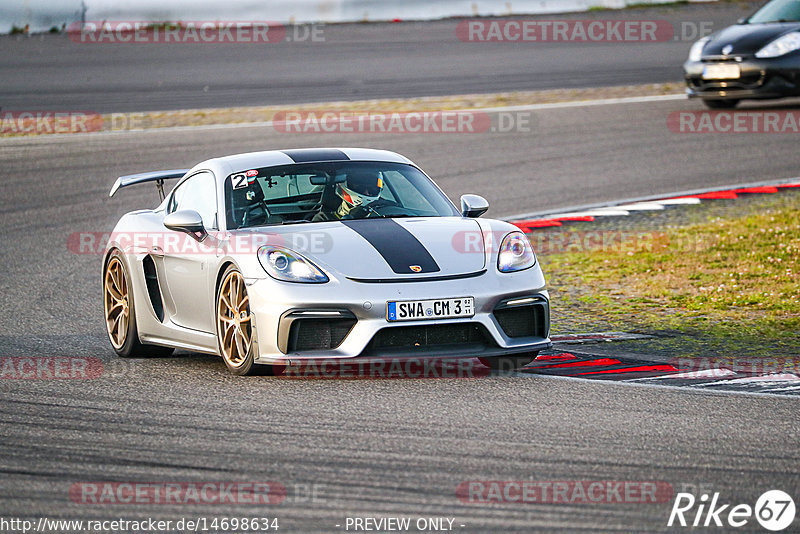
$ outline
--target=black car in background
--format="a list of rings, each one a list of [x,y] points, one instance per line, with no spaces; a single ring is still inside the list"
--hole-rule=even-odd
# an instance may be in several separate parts
[[[688,96],[702,99],[709,108],[733,108],[743,99],[772,99],[800,95],[800,0],[771,0],[750,16],[739,20],[737,24],[699,40],[692,47],[684,67]]]

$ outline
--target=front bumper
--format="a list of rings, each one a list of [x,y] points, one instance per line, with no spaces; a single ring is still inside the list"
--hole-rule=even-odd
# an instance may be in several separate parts
[[[787,57],[766,59],[751,57],[737,61],[733,58],[704,59],[698,62],[687,61],[684,65],[684,74],[687,85],[687,95],[691,98],[697,98],[713,100],[771,99],[795,96],[800,96],[800,63],[795,55],[791,54]],[[703,79],[703,70],[706,65],[720,63],[737,63],[741,69],[741,76],[737,79],[721,80]]]
[[[473,278],[426,282],[402,283],[365,283],[348,280],[333,280],[326,284],[295,284],[266,279],[248,280],[251,311],[256,329],[256,363],[268,364],[290,360],[384,357],[405,358],[435,357],[448,358],[484,357],[533,352],[550,348],[549,331],[549,297],[545,289],[544,277],[537,265],[534,269],[510,274],[485,273]],[[474,297],[475,316],[467,318],[389,322],[385,316],[388,301],[440,299]],[[318,321],[321,326],[325,320],[336,321],[336,325],[322,334],[337,338],[331,348],[317,350],[298,340],[292,325],[304,320]],[[536,326],[530,333],[495,311],[510,308],[529,309]],[[295,349],[303,344],[303,350]]]

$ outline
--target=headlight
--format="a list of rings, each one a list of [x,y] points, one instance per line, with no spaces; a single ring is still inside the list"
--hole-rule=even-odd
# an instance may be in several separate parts
[[[759,58],[771,58],[778,57],[793,51],[800,49],[800,32],[790,32],[776,39],[758,51],[755,55]]]
[[[498,270],[505,273],[519,271],[530,268],[534,265],[536,260],[534,252],[529,240],[520,232],[513,232],[504,238],[500,247],[498,257]]]
[[[278,280],[292,282],[315,283],[324,283],[329,281],[328,277],[314,264],[297,253],[281,247],[265,245],[258,249],[258,259],[265,271],[272,277]]]
[[[702,56],[702,52],[706,44],[710,39],[710,37],[703,37],[692,45],[689,54],[689,60],[695,62],[700,61]]]

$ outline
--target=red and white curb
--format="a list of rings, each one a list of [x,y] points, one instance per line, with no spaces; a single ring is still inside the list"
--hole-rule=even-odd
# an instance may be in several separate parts
[[[707,391],[766,393],[786,395],[800,395],[800,358],[784,357],[744,360],[697,358],[674,358],[667,361],[655,361],[637,357],[608,354],[601,355],[588,353],[548,351],[537,356],[535,360],[517,372],[526,375],[545,375],[610,381],[676,387]]]
[[[800,187],[800,177],[784,180],[767,183],[762,182],[748,185],[715,189],[674,193],[662,198],[653,198],[635,199],[593,206],[570,209],[560,212],[545,213],[538,215],[521,216],[511,217],[510,222],[520,228],[523,232],[528,233],[544,228],[561,227],[564,223],[579,222],[593,222],[599,218],[608,217],[629,216],[632,212],[655,211],[663,210],[669,206],[674,206],[699,204],[705,200],[736,199],[741,195],[758,194],[774,194],[786,189]]]

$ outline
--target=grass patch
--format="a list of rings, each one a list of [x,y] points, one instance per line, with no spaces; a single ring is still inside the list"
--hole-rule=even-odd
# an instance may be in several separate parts
[[[790,347],[800,347],[800,219],[797,205],[788,205],[737,217],[715,218],[707,222],[651,233],[631,233],[616,241],[600,242],[599,246],[584,246],[541,255],[540,260],[549,280],[555,310],[562,306],[566,315],[586,314],[616,328],[635,329],[650,331],[676,331],[735,341],[763,337]]]

